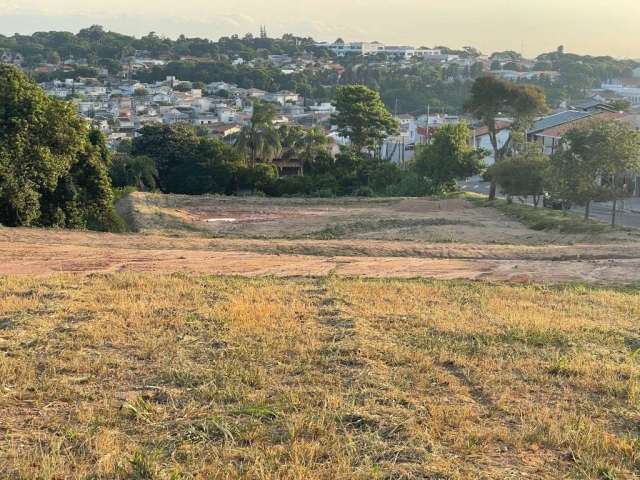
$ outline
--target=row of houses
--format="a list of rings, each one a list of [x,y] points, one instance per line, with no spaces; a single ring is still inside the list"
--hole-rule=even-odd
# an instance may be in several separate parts
[[[144,83],[112,78],[108,84],[94,78],[80,78],[42,83],[41,87],[51,96],[72,101],[80,114],[107,135],[111,146],[115,147],[123,140],[132,138],[139,129],[147,125],[189,123],[211,136],[231,142],[242,126],[249,122],[253,113],[253,101],[258,100],[273,103],[278,109],[277,124],[294,123],[308,126],[327,123],[335,108],[329,103],[306,106],[302,96],[294,92],[285,91],[269,92],[257,89],[244,89],[232,84],[221,82],[210,83],[205,89],[194,88],[191,84],[172,77],[168,77],[163,81],[152,83]]]
[[[418,48],[410,46],[387,45],[379,42],[336,42],[332,43],[324,42],[316,43],[316,47],[328,49],[338,57],[343,57],[350,54],[365,56],[383,54],[392,57],[397,57],[407,59],[415,57],[442,62],[447,62],[458,59],[458,55],[447,54],[440,49],[436,49]]]

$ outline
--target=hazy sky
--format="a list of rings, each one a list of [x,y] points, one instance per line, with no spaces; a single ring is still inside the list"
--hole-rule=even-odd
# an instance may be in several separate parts
[[[565,44],[566,51],[640,58],[640,0],[223,0],[0,0],[0,34],[31,33],[38,30],[76,30],[97,22],[110,30],[139,35],[152,31],[173,37],[183,33],[189,36],[203,36],[215,39],[223,35],[258,31],[261,24],[266,25],[270,35],[280,35],[287,32],[312,36],[320,40],[333,40],[339,36],[347,40],[373,40],[422,46],[447,45],[453,47],[473,45],[488,53],[500,49],[513,49],[532,56]]]

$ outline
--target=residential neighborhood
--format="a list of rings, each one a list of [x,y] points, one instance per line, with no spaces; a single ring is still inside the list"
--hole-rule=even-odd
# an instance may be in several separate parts
[[[640,478],[640,44],[637,40],[638,0],[564,2],[379,0],[175,1],[10,0],[3,2],[0,27],[0,480],[115,480],[556,479],[613,480]]]
[[[564,48],[532,59],[512,51],[485,54],[470,46],[458,51],[443,47],[432,48],[337,39],[334,43],[305,40],[307,46],[280,53],[265,52],[256,57],[232,49],[226,56],[230,68],[261,75],[264,68],[290,81],[271,83],[275,88],[257,88],[270,82],[230,81],[228,73],[206,75],[207,82],[186,80],[178,75],[161,75],[182,66],[197,69],[211,64],[211,58],[191,54],[178,56],[149,49],[137,49],[115,61],[105,62],[97,68],[89,66],[96,62],[79,55],[51,55],[43,62],[37,63],[14,50],[0,47],[0,62],[18,67],[43,80],[40,85],[48,95],[73,103],[78,113],[92,126],[104,134],[109,148],[116,151],[122,143],[134,140],[145,126],[189,124],[201,135],[234,146],[245,127],[251,124],[256,102],[272,104],[275,109],[274,126],[296,125],[304,129],[318,128],[325,133],[334,156],[350,144],[350,138],[342,136],[331,120],[337,112],[331,95],[316,93],[336,87],[330,82],[368,82],[371,76],[385,72],[406,77],[422,68],[445,89],[466,88],[475,77],[488,74],[517,85],[533,83],[552,93],[563,85],[567,90],[567,74],[563,68]],[[544,154],[552,155],[559,150],[564,133],[594,119],[616,119],[640,129],[640,67],[620,69],[620,74],[553,101],[550,111],[534,119],[526,133],[528,141],[539,145]],[[496,162],[492,134],[486,124],[469,114],[457,96],[452,106],[444,106],[438,97],[428,97],[425,104],[408,103],[408,98],[385,94],[383,89],[382,95],[399,128],[379,144],[378,155],[404,169],[414,160],[421,146],[428,145],[441,126],[463,123],[470,127],[470,146],[484,152],[484,165],[489,168]],[[513,119],[507,115],[495,119],[496,148],[500,149],[511,139]],[[280,175],[303,175],[302,164],[288,158],[288,168],[279,168]],[[295,87],[310,78],[319,85],[315,89]],[[86,35],[104,35],[102,28],[95,26],[86,30]],[[258,41],[245,36],[244,42],[270,41],[262,28]],[[640,183],[634,175],[632,194],[640,197]],[[406,90],[398,93],[406,96],[412,93]],[[155,43],[162,39],[150,36]],[[303,40],[293,39],[296,46]],[[194,78],[187,69],[186,77]]]

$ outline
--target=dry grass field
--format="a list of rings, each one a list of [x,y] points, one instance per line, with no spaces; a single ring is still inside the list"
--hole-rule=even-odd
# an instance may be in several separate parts
[[[638,232],[587,226],[578,233],[559,230],[532,230],[494,209],[463,199],[280,199],[159,196],[134,193],[119,204],[136,233],[116,235],[91,232],[0,228],[0,480],[384,479],[631,479],[640,477],[640,247]]]
[[[459,282],[340,279],[332,276],[315,279],[253,279],[175,275],[116,274],[83,276],[7,277],[0,280],[0,470],[2,478],[21,479],[355,479],[480,479],[635,478],[640,472],[640,333],[640,296],[637,291],[576,286],[517,286]]]

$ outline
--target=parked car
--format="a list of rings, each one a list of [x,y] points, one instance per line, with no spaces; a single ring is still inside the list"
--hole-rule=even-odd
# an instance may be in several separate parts
[[[545,192],[543,198],[543,208],[549,208],[555,210],[568,210],[572,208],[572,203],[569,201],[553,195],[548,192]]]

